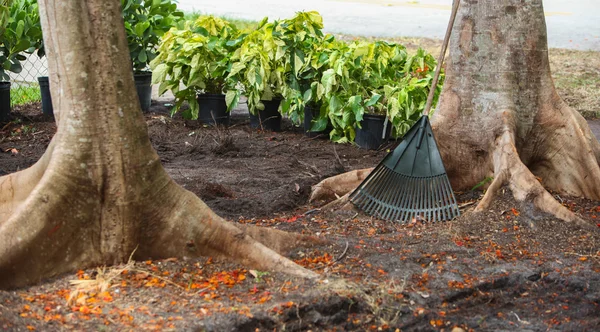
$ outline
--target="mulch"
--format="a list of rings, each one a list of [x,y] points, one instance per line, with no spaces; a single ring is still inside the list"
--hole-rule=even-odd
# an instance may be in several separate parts
[[[482,194],[477,191],[457,193],[462,215],[451,222],[428,224],[417,222],[406,224],[384,222],[351,210],[326,211],[308,203],[310,187],[326,177],[346,171],[374,166],[396,144],[392,142],[377,151],[362,150],[350,145],[339,145],[320,138],[308,138],[286,121],[282,133],[261,132],[249,127],[246,113],[236,110],[229,129],[205,127],[196,122],[168,116],[168,104],[154,103],[146,118],[152,143],[169,173],[178,183],[197,194],[218,214],[233,222],[258,225],[327,238],[328,243],[295,249],[285,255],[298,263],[323,275],[319,280],[303,280],[279,273],[252,270],[230,262],[207,258],[183,260],[171,259],[130,263],[119,266],[77,271],[25,288],[0,292],[0,330],[13,331],[42,330],[142,330],[271,331],[276,330],[441,331],[532,330],[596,331],[600,329],[600,232],[591,232],[537,213],[530,207],[517,204],[508,189],[503,190],[488,211],[476,214],[471,211]],[[42,116],[38,103],[15,109],[14,121],[0,129],[0,176],[28,167],[40,157],[55,131],[54,121]],[[600,231],[600,202],[555,194],[557,199]]]

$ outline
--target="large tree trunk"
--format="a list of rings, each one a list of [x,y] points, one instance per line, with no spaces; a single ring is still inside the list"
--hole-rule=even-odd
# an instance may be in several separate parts
[[[446,64],[446,79],[438,108],[432,120],[432,124],[447,172],[455,190],[466,190],[490,176],[495,178],[476,210],[488,207],[498,189],[507,184],[518,201],[531,204],[564,220],[580,221],[576,216],[558,203],[543,187],[567,194],[600,200],[600,145],[581,115],[569,108],[556,93],[550,73],[547,50],[547,39],[542,0],[525,1],[515,0],[461,1],[450,44],[450,54]],[[327,187],[330,192],[335,179],[330,179]],[[323,184],[315,188],[321,192]]]
[[[313,272],[304,269],[253,239],[268,238],[270,247],[282,250],[311,239],[262,229],[251,229],[243,231],[214,214],[198,197],[175,184],[166,173],[150,143],[134,86],[131,65],[118,0],[85,0],[74,1],[40,0],[40,11],[49,63],[51,85],[58,130],[44,156],[32,168],[0,178],[0,287],[12,287],[35,282],[44,277],[75,269],[104,264],[124,263],[135,250],[135,258],[191,257],[202,255],[226,256],[255,268],[285,272],[301,276],[316,276]]]

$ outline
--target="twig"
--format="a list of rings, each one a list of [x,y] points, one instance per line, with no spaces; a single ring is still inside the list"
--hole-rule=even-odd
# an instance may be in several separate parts
[[[337,152],[336,147],[337,146],[333,145],[334,154],[336,158],[336,159],[341,167],[342,167],[343,170],[345,170],[345,168]]]
[[[289,280],[285,280],[282,284],[278,291],[280,293],[281,293],[286,284]]]
[[[313,213],[317,212],[321,210],[320,208],[314,208],[316,209],[312,209],[305,212],[302,216],[306,216]]]
[[[134,268],[129,270],[134,271],[136,271],[141,273],[145,273],[149,275],[165,282],[180,288],[186,290],[186,287],[180,285],[174,282],[164,278],[158,275],[152,273],[146,270]]]
[[[348,250],[349,246],[349,242],[347,241],[346,240],[346,245],[344,250],[340,256],[334,260],[331,264],[332,265],[340,261],[340,260],[344,258]]]
[[[473,202],[468,202],[458,206],[459,209],[461,209],[474,204],[478,201],[471,201]]]
[[[301,161],[297,158],[294,159],[300,164],[310,169],[311,169],[318,174],[320,174],[320,173],[319,169],[315,166]]]
[[[563,254],[568,255],[582,257],[597,259],[600,259],[600,251],[594,254],[580,254],[573,252],[566,252]]]

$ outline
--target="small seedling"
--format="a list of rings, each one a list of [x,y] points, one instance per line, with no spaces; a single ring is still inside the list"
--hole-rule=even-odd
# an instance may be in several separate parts
[[[487,184],[488,183],[492,182],[494,178],[492,177],[486,177],[480,182],[474,186],[471,190],[472,191],[473,191]]]
[[[266,272],[254,270],[249,270],[248,272],[256,279],[254,280],[258,283],[260,283],[263,281],[262,277],[268,275],[269,273],[270,272]]]

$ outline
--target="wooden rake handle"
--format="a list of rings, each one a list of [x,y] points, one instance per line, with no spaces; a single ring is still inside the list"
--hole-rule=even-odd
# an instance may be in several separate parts
[[[429,92],[428,97],[425,108],[422,115],[428,115],[432,104],[437,84],[439,79],[439,75],[442,67],[449,40],[451,34],[460,0],[454,0],[451,15],[444,39],[440,55],[438,59],[438,64],[437,64],[432,83],[432,87]]]

